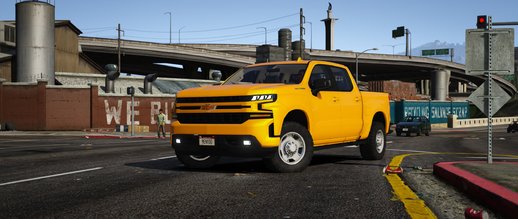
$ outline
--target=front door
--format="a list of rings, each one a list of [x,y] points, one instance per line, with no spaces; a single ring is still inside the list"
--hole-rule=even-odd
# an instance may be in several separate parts
[[[323,144],[340,143],[345,140],[342,124],[342,108],[340,100],[343,92],[336,91],[334,80],[332,80],[332,73],[328,66],[320,65],[316,65],[312,71],[309,82],[309,87],[313,89],[313,81],[320,79],[325,79],[329,81],[328,88],[319,92],[311,98],[312,114],[312,120],[313,122],[310,127],[315,146]]]

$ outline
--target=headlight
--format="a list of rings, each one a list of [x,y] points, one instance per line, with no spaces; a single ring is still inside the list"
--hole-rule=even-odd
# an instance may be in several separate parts
[[[251,101],[257,101],[270,100],[275,101],[277,97],[277,95],[275,94],[268,94],[264,95],[255,95],[251,96]]]

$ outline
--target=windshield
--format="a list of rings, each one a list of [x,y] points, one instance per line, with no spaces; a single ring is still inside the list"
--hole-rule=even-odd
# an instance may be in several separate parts
[[[224,84],[245,84],[268,83],[300,84],[304,76],[307,66],[306,64],[284,64],[280,65],[278,64],[276,65],[271,65],[251,67],[244,68],[239,70],[227,80]]]

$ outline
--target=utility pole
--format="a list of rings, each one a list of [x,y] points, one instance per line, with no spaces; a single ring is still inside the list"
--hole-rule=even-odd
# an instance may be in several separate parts
[[[118,63],[118,67],[117,70],[120,76],[121,70],[121,39],[121,33],[122,31],[124,35],[124,31],[122,29],[121,31],[121,26],[119,22],[117,30],[118,34],[117,45]],[[130,75],[129,73],[128,75]]]
[[[299,48],[300,52],[300,56],[298,56],[302,59],[304,59],[304,55],[303,36],[305,32],[304,24],[305,20],[305,18],[303,14],[303,10],[304,9],[300,8],[300,38],[299,42],[300,42]]]

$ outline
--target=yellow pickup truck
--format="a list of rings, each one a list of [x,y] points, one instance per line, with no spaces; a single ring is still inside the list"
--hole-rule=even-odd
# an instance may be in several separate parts
[[[273,62],[251,65],[239,70],[219,86],[208,86],[183,90],[177,93],[175,106],[173,110],[173,117],[177,119],[172,125],[171,143],[179,160],[189,168],[209,168],[216,164],[220,156],[253,157],[263,158],[267,167],[275,172],[293,172],[302,171],[310,164],[314,150],[332,146],[359,145],[361,155],[364,159],[375,160],[383,158],[386,146],[386,135],[389,129],[390,119],[389,98],[387,93],[364,92],[359,90],[348,68],[339,64],[321,61],[300,61]]]

